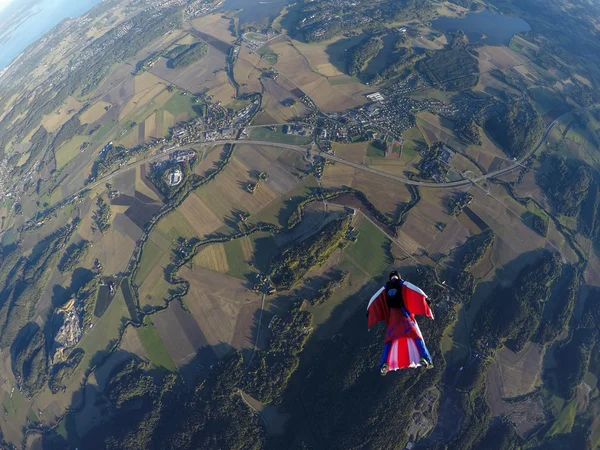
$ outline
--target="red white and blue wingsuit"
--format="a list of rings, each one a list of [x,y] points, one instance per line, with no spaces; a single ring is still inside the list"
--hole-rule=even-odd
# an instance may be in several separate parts
[[[385,322],[387,328],[380,368],[383,374],[390,370],[427,366],[432,367],[432,360],[423,340],[423,336],[415,319],[415,315],[425,315],[433,320],[433,314],[427,301],[428,297],[421,289],[409,282],[402,280],[395,271],[390,276],[390,282],[376,292],[370,300],[367,308],[368,328],[381,321]]]

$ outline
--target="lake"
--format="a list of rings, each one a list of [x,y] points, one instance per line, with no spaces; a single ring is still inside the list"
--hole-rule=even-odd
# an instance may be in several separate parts
[[[240,23],[262,23],[265,19],[277,17],[282,9],[287,5],[293,2],[295,0],[226,0],[222,7],[223,10],[230,11],[238,9],[243,9],[235,16],[239,19]]]
[[[431,21],[431,27],[439,31],[448,32],[454,32],[461,30],[466,34],[471,43],[485,43],[491,45],[508,45],[513,36],[517,33],[531,31],[530,25],[522,19],[514,17],[509,17],[498,14],[488,10],[479,13],[469,13],[463,18],[459,18],[441,17],[435,20]]]
[[[20,23],[0,45],[0,70],[4,69],[8,65],[31,44],[40,38],[63,20],[67,18],[75,18],[88,11],[101,0],[41,0],[31,7],[37,12]],[[15,13],[15,9],[12,4],[0,12],[0,19],[6,18],[9,14]],[[15,0],[16,3],[21,0]]]

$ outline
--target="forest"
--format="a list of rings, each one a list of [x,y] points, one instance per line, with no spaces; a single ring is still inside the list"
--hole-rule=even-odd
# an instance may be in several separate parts
[[[536,144],[543,134],[544,128],[543,121],[530,103],[524,100],[513,100],[509,104],[499,103],[489,107],[483,113],[480,125],[488,132],[493,139],[500,144],[509,157],[516,158],[520,158],[533,149]]]
[[[244,366],[241,354],[234,353],[219,362],[213,369],[206,380],[197,379],[191,386],[186,386],[178,374],[157,374],[147,364],[136,358],[124,363],[113,371],[105,391],[110,402],[115,407],[115,413],[111,419],[85,436],[86,448],[113,450],[126,448],[143,450],[152,448],[159,449],[229,449],[234,450],[262,448],[265,440],[264,430],[258,424],[259,419],[244,403],[238,392],[237,387],[243,378]]]
[[[38,243],[27,257],[20,256],[7,274],[0,295],[0,347],[9,347],[23,326],[33,318],[34,311],[48,280],[51,271],[57,262],[62,250],[79,224],[79,219],[74,219],[71,223],[59,229]],[[16,249],[13,256],[18,257],[19,253]]]
[[[480,310],[472,335],[479,352],[486,354],[491,350],[500,348],[507,343],[517,352],[535,335],[540,324],[545,303],[549,299],[552,286],[561,274],[562,266],[559,254],[551,253],[543,256],[533,263],[525,267],[511,285],[497,290],[484,308]]]
[[[417,64],[417,69],[436,86],[448,91],[457,91],[470,88],[476,85],[479,79],[479,70],[477,61],[465,48],[452,48],[452,49],[436,51],[431,55]]]
[[[348,73],[353,76],[358,75],[368,63],[373,58],[378,54],[383,47],[383,41],[379,38],[375,37],[371,37],[351,50],[348,62]]]
[[[170,59],[168,64],[170,68],[175,68],[186,67],[200,60],[208,54],[209,48],[205,42],[199,42],[189,46],[180,46],[175,48],[176,52],[167,54]],[[185,47],[182,50],[181,47]]]
[[[311,324],[311,314],[305,310],[304,301],[298,301],[283,317],[275,316],[269,326],[270,332],[269,346],[267,350],[260,350],[255,353],[241,387],[243,391],[248,393],[263,403],[268,403],[279,401],[288,384],[290,377],[299,366],[299,355],[302,350],[312,331]]]
[[[79,243],[75,244],[71,244],[65,251],[58,264],[59,271],[64,272],[72,271],[77,265],[81,259],[87,252],[91,245],[89,241],[84,240]]]
[[[321,264],[326,261],[333,252],[342,245],[351,222],[351,216],[345,216],[329,223],[313,236],[301,242],[294,244],[286,249],[279,255],[275,257],[270,269],[271,278],[278,288],[287,289],[292,287],[313,267]]]

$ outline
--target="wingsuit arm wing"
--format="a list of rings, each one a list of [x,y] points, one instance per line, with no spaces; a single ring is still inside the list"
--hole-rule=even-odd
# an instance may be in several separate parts
[[[386,297],[385,288],[383,287],[373,295],[368,304],[367,309],[368,327],[369,329],[375,324],[382,321],[387,322],[389,318],[389,309],[386,303]]]
[[[415,315],[424,315],[432,319],[434,318],[428,302],[428,297],[421,289],[409,282],[404,281],[402,288],[402,294],[404,303],[409,312]]]

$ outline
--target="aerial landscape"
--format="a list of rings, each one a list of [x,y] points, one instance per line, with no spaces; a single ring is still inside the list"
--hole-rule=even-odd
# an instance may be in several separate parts
[[[580,0],[85,0],[0,0],[0,449],[600,449],[600,5]],[[381,324],[367,330],[366,307],[394,270],[427,293],[433,319],[416,317],[433,365],[387,372],[379,369],[386,329]]]

